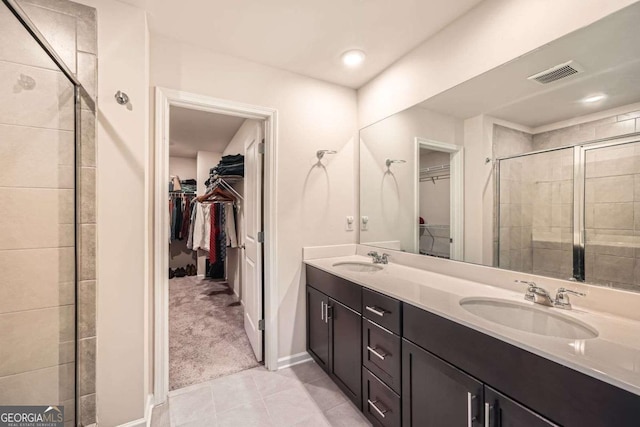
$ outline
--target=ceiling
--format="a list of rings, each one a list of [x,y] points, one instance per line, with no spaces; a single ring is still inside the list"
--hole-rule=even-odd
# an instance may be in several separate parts
[[[223,152],[244,121],[244,118],[212,113],[172,106],[170,110],[170,156],[180,157],[195,158],[198,151]]]
[[[145,7],[149,13],[150,32],[160,34],[214,51],[238,57],[353,88],[360,87],[425,40],[466,12],[482,0],[268,0],[124,0],[131,4]],[[340,55],[353,47],[364,50],[367,55],[366,62],[356,69],[348,69],[341,63]]]
[[[421,107],[463,119],[485,114],[532,128],[606,110],[640,101],[640,25],[640,3],[636,3],[589,26],[568,35],[507,64],[483,74],[422,103]],[[527,80],[527,77],[573,59],[584,68],[584,72],[546,85]],[[608,95],[605,100],[590,104],[580,102],[586,97],[601,93]]]

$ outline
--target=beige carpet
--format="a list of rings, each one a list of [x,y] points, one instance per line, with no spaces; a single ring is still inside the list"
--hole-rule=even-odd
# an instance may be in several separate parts
[[[243,326],[243,309],[226,282],[214,281],[193,276],[169,279],[169,375],[170,391],[200,383],[254,367],[258,365]]]

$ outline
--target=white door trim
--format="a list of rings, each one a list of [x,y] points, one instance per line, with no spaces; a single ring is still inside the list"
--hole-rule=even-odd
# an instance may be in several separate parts
[[[458,145],[416,137],[415,140],[415,162],[414,166],[417,183],[415,187],[414,198],[415,216],[414,227],[415,245],[416,253],[419,249],[419,220],[419,203],[420,149],[424,148],[437,151],[450,153],[450,234],[453,241],[451,248],[450,259],[463,261],[464,251],[464,148]]]
[[[164,88],[155,87],[155,120],[154,179],[154,252],[154,391],[155,405],[166,401],[169,389],[169,354],[168,331],[169,318],[168,297],[168,260],[169,256],[168,239],[168,212],[166,202],[168,191],[169,146],[169,121],[170,107],[175,106],[254,119],[265,120],[264,199],[264,231],[265,235],[264,258],[264,273],[265,367],[270,370],[278,370],[277,339],[278,323],[277,272],[275,261],[277,250],[276,232],[277,198],[277,109],[249,105],[192,93]]]

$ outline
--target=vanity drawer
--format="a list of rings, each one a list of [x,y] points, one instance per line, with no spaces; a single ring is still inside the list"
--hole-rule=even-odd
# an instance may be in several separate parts
[[[318,290],[360,314],[362,307],[362,288],[361,286],[311,266],[306,265],[306,277],[308,285]]]
[[[368,289],[363,289],[362,302],[362,310],[363,316],[378,324],[398,335],[401,335],[401,302],[393,298],[389,297]]]
[[[401,427],[401,401],[399,396],[379,379],[364,367],[362,368],[363,388],[363,413],[372,424],[377,427]]]
[[[363,365],[367,368],[397,393],[399,394],[401,390],[401,338],[387,330],[382,328],[369,320],[365,319],[363,322]]]

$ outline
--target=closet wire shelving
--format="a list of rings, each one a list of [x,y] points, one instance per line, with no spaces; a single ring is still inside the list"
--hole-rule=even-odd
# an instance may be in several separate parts
[[[210,183],[208,187],[206,192],[208,193],[212,192],[216,188],[221,187],[226,190],[231,192],[239,201],[244,201],[244,197],[233,188],[233,184],[240,182],[244,180],[244,176],[234,175],[230,175],[224,176],[217,175],[213,176],[210,176]]]
[[[450,179],[450,164],[443,164],[441,165],[432,166],[428,167],[420,168],[420,182],[431,181],[435,184],[435,181],[447,179]]]

